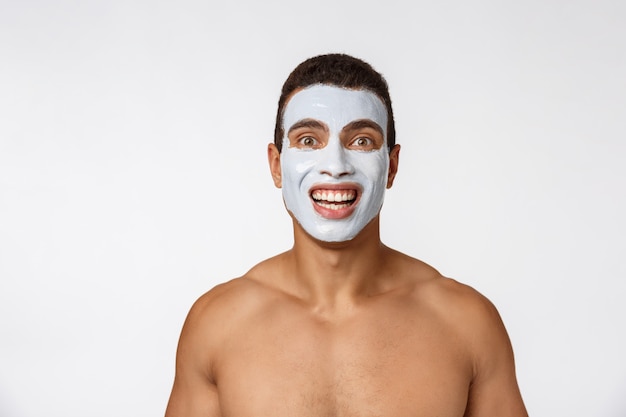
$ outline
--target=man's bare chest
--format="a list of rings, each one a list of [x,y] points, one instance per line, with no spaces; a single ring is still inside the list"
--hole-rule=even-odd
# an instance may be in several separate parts
[[[367,317],[340,325],[316,322],[294,315],[239,329],[224,347],[215,369],[221,407],[225,416],[361,416],[462,416],[465,409],[471,376],[471,366],[459,340],[453,332],[436,322],[391,315]]]

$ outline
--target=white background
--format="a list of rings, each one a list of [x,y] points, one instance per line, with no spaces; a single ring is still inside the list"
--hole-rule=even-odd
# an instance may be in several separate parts
[[[176,342],[185,316],[194,299],[216,284],[245,273],[254,263],[291,247],[291,227],[278,190],[273,187],[266,165],[265,148],[272,139],[276,103],[282,83],[293,67],[307,57],[328,52],[346,52],[365,59],[385,75],[390,85],[402,151],[399,175],[382,212],[383,242],[431,264],[445,274],[477,288],[498,306],[515,348],[519,382],[531,416],[626,417],[626,269],[624,261],[626,225],[626,3],[619,1],[374,1],[357,0],[211,2],[207,1],[0,1],[0,417],[118,417],[157,416],[163,414],[173,377]]]

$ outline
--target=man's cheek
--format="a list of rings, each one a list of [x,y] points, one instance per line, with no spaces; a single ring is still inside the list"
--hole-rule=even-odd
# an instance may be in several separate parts
[[[356,153],[352,155],[351,164],[366,177],[371,180],[377,182],[377,180],[383,178],[386,180],[386,173],[388,168],[389,160],[387,155],[383,149],[378,151],[363,153]]]

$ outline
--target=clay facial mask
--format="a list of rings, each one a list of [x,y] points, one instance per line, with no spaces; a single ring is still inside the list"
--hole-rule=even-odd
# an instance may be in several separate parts
[[[284,135],[281,159],[283,197],[287,208],[307,233],[319,240],[329,242],[339,242],[351,240],[377,215],[382,207],[389,165],[389,153],[386,140],[387,112],[383,102],[373,93],[366,90],[353,90],[324,85],[314,85],[298,92],[288,101],[283,114]]]

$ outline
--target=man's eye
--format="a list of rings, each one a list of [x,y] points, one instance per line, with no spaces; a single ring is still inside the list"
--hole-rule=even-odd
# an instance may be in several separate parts
[[[316,139],[310,136],[307,136],[302,138],[297,142],[303,146],[308,147],[312,147],[316,145],[318,143]]]
[[[358,137],[360,138],[356,138],[352,143],[354,146],[359,147],[370,147],[373,143],[373,142],[370,138],[364,137]]]

